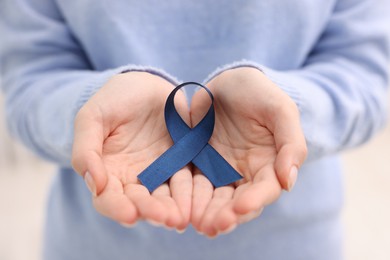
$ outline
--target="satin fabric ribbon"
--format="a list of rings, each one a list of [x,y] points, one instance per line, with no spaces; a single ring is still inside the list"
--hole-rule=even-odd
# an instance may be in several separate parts
[[[213,132],[215,121],[214,98],[210,90],[201,84],[194,82],[186,82],[176,87],[170,94],[167,99],[164,112],[166,125],[174,144],[148,167],[138,175],[139,181],[151,192],[167,180],[178,171],[191,162],[206,176],[215,187],[224,186],[243,178],[208,142]],[[212,102],[206,114],[203,118],[194,128],[190,128],[183,120],[178,113],[174,105],[174,97],[178,90],[187,85],[196,85],[201,87],[206,90],[210,97]]]

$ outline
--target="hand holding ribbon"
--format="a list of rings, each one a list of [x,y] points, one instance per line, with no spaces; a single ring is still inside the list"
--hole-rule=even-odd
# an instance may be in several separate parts
[[[301,166],[306,156],[306,149],[305,140],[299,122],[299,112],[296,105],[288,95],[272,82],[260,71],[254,68],[243,67],[225,71],[206,85],[213,92],[216,116],[214,132],[209,142],[230,164],[242,174],[244,178],[228,186],[214,188],[208,179],[197,169],[193,170],[194,182],[191,223],[200,232],[211,237],[231,230],[239,224],[257,217],[265,206],[275,201],[280,196],[282,189],[291,190],[296,178],[297,169]],[[191,105],[191,120],[194,124],[200,121],[204,112],[208,109],[207,101],[208,97],[203,90],[194,95]]]
[[[74,142],[72,158],[74,169],[84,177],[93,195],[93,205],[101,214],[127,226],[133,224],[141,219],[164,226],[181,230],[188,226],[190,219],[192,192],[192,175],[189,167],[182,168],[167,182],[161,185],[151,193],[137,179],[137,175],[173,144],[166,127],[163,113],[166,99],[174,86],[163,78],[144,72],[130,72],[114,76],[83,106],[77,115],[75,121]],[[189,123],[189,110],[183,93],[178,93],[175,101],[177,109],[183,119]]]

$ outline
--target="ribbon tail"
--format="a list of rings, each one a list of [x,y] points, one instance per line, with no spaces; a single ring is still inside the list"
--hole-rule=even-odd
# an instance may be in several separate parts
[[[207,144],[203,149],[192,161],[197,168],[204,174],[215,187],[219,187],[227,185],[239,180],[243,178],[211,145]]]
[[[202,129],[199,129],[200,131],[191,131],[171,147],[158,158],[149,166],[137,176],[140,182],[151,192],[152,192],[159,186],[170,178],[170,177],[192,161],[192,160],[207,144],[209,137],[202,134],[201,131]]]

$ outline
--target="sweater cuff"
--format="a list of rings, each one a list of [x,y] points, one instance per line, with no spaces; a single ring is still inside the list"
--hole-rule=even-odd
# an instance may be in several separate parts
[[[203,83],[204,85],[211,81],[211,80],[227,70],[243,67],[249,67],[257,69],[263,73],[275,84],[291,97],[297,105],[300,110],[301,108],[301,96],[298,88],[287,83],[292,82],[288,72],[280,72],[269,68],[253,61],[246,60],[242,60],[227,64],[223,66],[219,67],[209,75]]]
[[[76,111],[78,111],[104,84],[112,77],[118,74],[136,71],[137,72],[146,72],[160,77],[166,80],[175,86],[179,85],[180,81],[166,72],[164,70],[148,66],[144,66],[136,65],[130,64],[132,65],[127,65],[112,69],[107,70],[102,72],[96,72],[95,78],[94,76],[87,84],[77,103]]]

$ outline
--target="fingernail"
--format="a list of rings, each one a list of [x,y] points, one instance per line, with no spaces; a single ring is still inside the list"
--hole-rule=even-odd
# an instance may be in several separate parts
[[[120,222],[120,226],[121,225],[126,228],[132,228],[136,226],[137,222],[136,222],[132,224],[126,223],[124,222]]]
[[[233,231],[237,226],[237,224],[233,224],[233,225],[226,229],[227,230],[221,231],[221,234],[227,234]]]
[[[162,225],[162,227],[166,229],[167,231],[171,231],[175,229],[172,227],[170,227],[166,225]]]
[[[147,220],[149,224],[156,227],[160,227],[165,226],[161,223],[157,222],[153,220]]]
[[[208,239],[213,240],[217,237],[218,233],[214,233],[216,234],[208,235],[210,234],[206,235]]]
[[[293,188],[296,182],[298,173],[298,170],[296,166],[293,166],[290,171],[289,175],[288,186],[288,190],[286,191],[290,192]]]
[[[198,230],[196,230],[196,233],[200,235],[204,235],[204,233]]]
[[[178,234],[182,234],[187,230],[185,229],[180,229],[182,230],[176,229],[176,231]]]
[[[85,173],[84,180],[88,188],[93,195],[94,196],[96,196],[96,186],[94,181],[90,173],[88,171]]]

